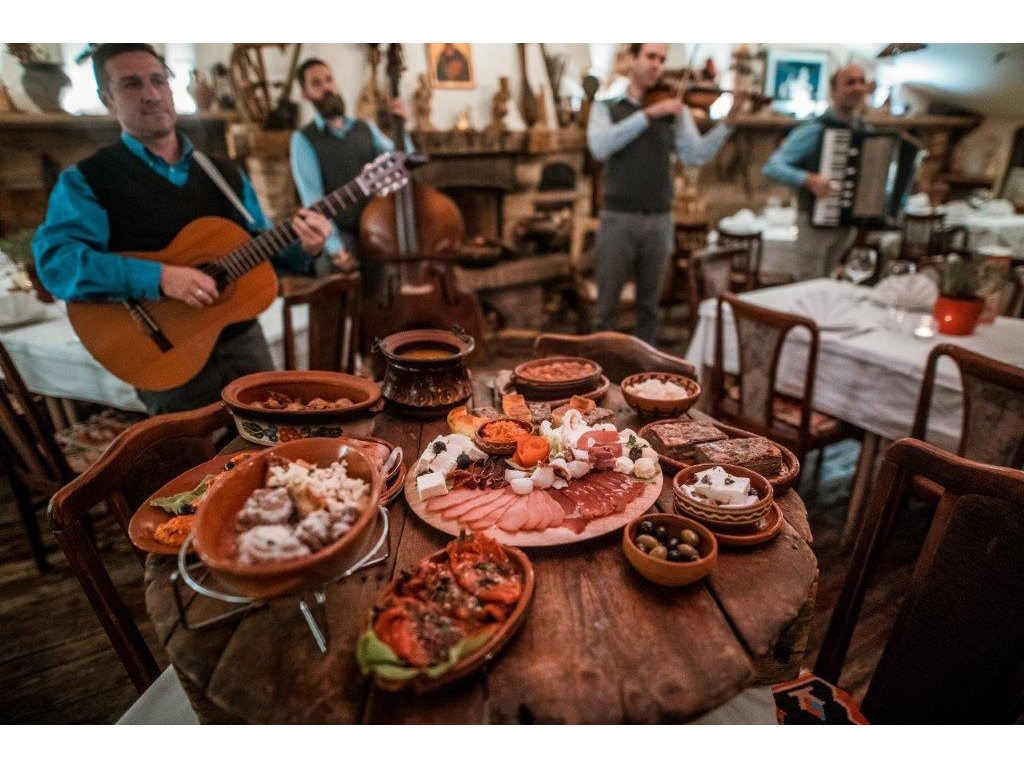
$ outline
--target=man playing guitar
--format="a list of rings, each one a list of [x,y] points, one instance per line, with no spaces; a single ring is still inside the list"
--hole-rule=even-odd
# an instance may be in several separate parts
[[[219,216],[236,222],[254,234],[268,227],[248,178],[228,162],[211,158],[213,168],[241,203],[244,213],[201,165],[190,139],[175,129],[176,115],[165,63],[150,45],[142,43],[101,44],[92,55],[100,98],[122,126],[121,139],[61,173],[49,201],[46,218],[33,241],[38,273],[46,289],[65,301],[100,301],[173,299],[198,309],[213,304],[219,296],[216,280],[199,269],[122,256],[121,252],[161,250],[188,223],[203,216]],[[201,372],[182,385],[161,391],[136,390],[151,414],[189,410],[217,401],[224,385],[242,375],[273,368],[259,322],[252,319],[225,327]],[[301,208],[292,222],[301,243],[281,249],[278,259],[303,259],[319,255],[331,230],[329,221],[319,213]]]

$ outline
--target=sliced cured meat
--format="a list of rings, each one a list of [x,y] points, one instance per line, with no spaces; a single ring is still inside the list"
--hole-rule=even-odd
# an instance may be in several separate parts
[[[472,498],[479,492],[475,490],[464,488],[453,490],[442,496],[433,497],[427,501],[426,506],[427,511],[435,513],[439,513],[443,510]]]
[[[595,445],[619,445],[619,455],[621,455],[621,446],[618,433],[610,430],[591,430],[582,434],[578,440],[576,447],[582,450],[588,450]]]
[[[560,526],[564,517],[564,513],[558,503],[545,491],[538,491],[534,493],[537,497],[536,502],[543,510],[543,520],[540,526],[536,530],[544,530]]]
[[[522,529],[526,522],[528,517],[528,504],[526,496],[520,496],[513,505],[507,509],[497,523],[498,527],[504,531],[512,533],[517,532]]]
[[[502,490],[479,490],[473,493],[473,497],[453,507],[449,507],[441,512],[443,519],[448,520],[454,520],[462,517],[478,507],[488,505],[501,496],[505,492]]]
[[[536,490],[526,495],[527,505],[527,519],[521,529],[531,531],[542,530],[546,527],[545,523],[547,516],[546,510],[539,501],[540,496],[540,492]]]
[[[479,505],[471,509],[458,518],[459,522],[469,524],[477,520],[484,518],[493,514],[496,509],[503,511],[515,500],[516,495],[507,489],[499,492],[497,496],[487,503]]]
[[[504,514],[520,497],[513,493],[509,492],[507,501],[504,497],[497,504],[493,505],[491,509],[487,515],[468,524],[470,529],[477,531],[485,530],[497,524]]]

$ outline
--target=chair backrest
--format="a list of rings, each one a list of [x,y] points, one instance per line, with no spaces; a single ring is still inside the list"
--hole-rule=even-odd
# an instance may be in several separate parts
[[[729,234],[718,229],[718,245],[727,248],[737,248],[742,249],[733,257],[733,270],[737,273],[742,274],[744,281],[743,286],[744,290],[751,290],[756,287],[760,266],[762,247],[762,236],[760,232],[744,235]]]
[[[685,360],[662,352],[634,336],[615,332],[600,332],[586,335],[541,334],[534,342],[534,357],[564,355],[590,358],[602,366],[605,375],[616,385],[629,375],[647,371],[661,371],[679,374],[696,380],[695,367]]]
[[[1010,270],[1008,277],[1010,286],[1007,292],[1007,298],[1005,303],[1001,308],[1001,314],[1009,317],[1020,318],[1024,318],[1024,266],[1018,266]]]
[[[932,349],[926,365],[911,435],[915,439],[925,440],[938,363],[941,357],[949,356],[959,368],[963,393],[961,438],[957,451],[959,456],[988,464],[1017,468],[1024,467],[1024,370],[952,344],[940,344]]]
[[[927,255],[945,255],[951,252],[963,252],[968,250],[968,229],[963,226],[952,226],[950,227],[942,227],[930,233],[927,248]]]
[[[294,308],[300,305],[308,305],[308,336],[309,346],[308,369],[354,373],[360,298],[360,279],[358,275],[331,275],[314,281],[286,278],[282,279],[285,369],[297,369],[296,343],[293,319]]]
[[[856,543],[848,572],[813,671],[834,684],[839,678],[869,582],[875,575],[890,532],[905,503],[915,474],[926,478],[944,489],[895,621],[861,707],[869,721],[881,723],[979,723],[1012,722],[1021,715],[1024,656],[1024,514],[1024,472],[972,462],[911,438],[893,444],[884,457]]]
[[[736,333],[738,360],[739,408],[738,414],[730,414],[729,419],[745,429],[765,435],[774,425],[774,407],[776,374],[783,345],[790,331],[795,328],[804,328],[809,335],[808,356],[804,376],[804,384],[800,415],[799,438],[802,443],[810,437],[810,420],[820,335],[816,323],[806,317],[774,310],[743,301],[729,292],[719,298],[716,319],[715,361],[711,378],[711,403],[713,415],[724,415],[722,405],[727,396],[724,370],[724,306],[730,307]]]
[[[50,483],[61,484],[68,482],[74,475],[54,436],[54,426],[48,415],[28,389],[4,345],[0,342],[0,373],[4,377],[0,384],[0,428],[4,433],[8,443],[14,450],[19,461],[15,468],[19,473],[36,480],[29,487],[39,487],[39,481],[44,479]]]
[[[902,227],[901,258],[915,260],[935,253],[929,249],[931,240],[933,234],[941,230],[945,215],[940,213],[924,214],[916,214],[904,213]]]
[[[140,692],[145,690],[159,673],[156,662],[130,612],[121,598],[83,526],[83,515],[98,504],[106,502],[127,536],[128,525],[134,510],[158,488],[184,471],[212,458],[217,453],[212,434],[231,424],[230,414],[221,402],[193,411],[154,417],[135,424],[117,437],[102,457],[91,467],[58,491],[50,502],[48,514],[53,533],[132,680]]]
[[[735,259],[748,253],[743,246],[721,247],[716,246],[702,249],[693,252],[690,257],[690,299],[694,307],[704,299],[717,298],[730,289],[730,279]]]

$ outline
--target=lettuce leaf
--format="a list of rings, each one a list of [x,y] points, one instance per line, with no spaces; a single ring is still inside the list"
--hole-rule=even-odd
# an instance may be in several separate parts
[[[491,634],[490,628],[472,637],[464,638],[449,649],[449,658],[445,661],[427,668],[410,667],[395,654],[391,647],[382,641],[370,627],[359,639],[356,650],[356,657],[362,674],[375,674],[383,678],[393,680],[408,680],[422,673],[433,679],[439,677],[450,669],[461,659],[465,657],[484,644]]]
[[[152,505],[163,509],[167,512],[174,515],[181,515],[185,506],[202,497],[208,488],[210,483],[214,479],[214,475],[207,475],[194,489],[169,496],[156,498],[150,502]],[[194,513],[194,509],[189,514]]]

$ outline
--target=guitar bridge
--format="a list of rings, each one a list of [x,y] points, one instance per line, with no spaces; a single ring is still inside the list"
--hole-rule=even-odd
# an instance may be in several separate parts
[[[141,329],[157,346],[161,352],[168,352],[174,347],[155,321],[137,299],[128,299],[121,302],[129,311],[131,316]]]

